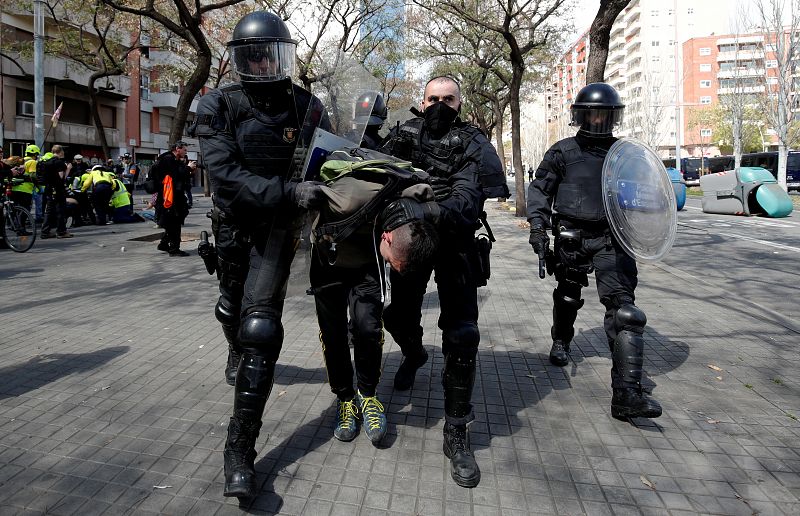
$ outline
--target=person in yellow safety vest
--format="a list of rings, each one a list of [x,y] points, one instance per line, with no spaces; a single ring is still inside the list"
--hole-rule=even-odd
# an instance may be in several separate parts
[[[91,176],[91,171],[88,170],[78,177],[75,177],[71,186],[72,192],[72,197],[78,202],[79,208],[79,215],[73,218],[72,227],[78,227],[89,224],[96,225],[96,219],[95,214],[92,208],[90,195],[90,191],[82,191],[82,186]]]
[[[109,203],[113,193],[113,187],[111,173],[105,170],[103,165],[95,165],[92,170],[89,176],[82,185],[81,192],[86,192],[91,186],[92,190],[92,202],[94,206],[97,219],[97,225],[106,225],[109,206]]]
[[[134,214],[131,200],[131,196],[127,190],[125,184],[118,179],[114,179],[113,192],[110,203],[113,209],[113,223],[126,223],[139,222],[144,219]]]
[[[35,184],[37,159],[40,153],[38,146],[31,144],[26,147],[24,162],[24,172],[22,176],[24,182],[12,188],[11,200],[16,204],[30,210],[32,201]]]

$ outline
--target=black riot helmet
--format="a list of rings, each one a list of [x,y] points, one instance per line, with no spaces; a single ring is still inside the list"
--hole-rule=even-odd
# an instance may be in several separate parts
[[[571,125],[579,127],[580,131],[590,136],[610,136],[614,127],[622,122],[624,106],[618,93],[613,87],[605,83],[590,83],[581,89],[576,96],[571,108]]]
[[[376,126],[381,127],[385,121],[388,115],[388,110],[382,94],[378,92],[370,91],[360,94],[356,102],[354,121],[358,124],[364,124],[368,126]]]
[[[294,74],[295,56],[297,41],[292,38],[288,28],[282,19],[274,13],[263,11],[257,11],[244,16],[235,26],[231,41],[227,43],[233,68],[243,83],[261,83],[278,81],[289,78]]]

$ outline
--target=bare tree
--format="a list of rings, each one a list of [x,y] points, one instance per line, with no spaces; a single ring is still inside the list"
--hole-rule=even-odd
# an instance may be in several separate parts
[[[798,0],[786,0],[758,0],[756,7],[767,38],[768,49],[774,48],[774,60],[777,65],[775,69],[767,69],[765,78],[766,93],[763,97],[763,111],[778,139],[778,182],[786,190],[786,174],[788,151],[789,147],[797,142],[798,138],[797,126],[794,122],[795,113],[798,107],[798,101],[793,82],[798,63],[798,50],[800,50],[800,7]]]
[[[658,81],[656,75],[648,71],[643,74],[640,82],[631,91],[626,103],[623,123],[628,135],[636,137],[656,151],[667,136],[668,130],[664,124],[672,95],[668,88]]]
[[[606,64],[608,56],[610,39],[610,32],[614,22],[621,11],[629,4],[631,0],[601,0],[599,9],[590,29],[590,52],[588,58],[588,62],[586,79],[587,83],[603,82]]]
[[[161,26],[163,30],[176,36],[193,50],[192,71],[185,84],[178,101],[169,137],[170,142],[178,141],[183,134],[191,104],[195,97],[206,84],[210,75],[213,54],[204,29],[205,18],[215,10],[227,8],[244,0],[221,0],[204,4],[199,1],[181,0],[165,0],[158,2],[154,0],[99,0],[104,4],[118,11],[149,19]]]
[[[458,18],[475,25],[481,30],[498,34],[502,38],[504,58],[510,63],[511,74],[498,74],[498,78],[508,85],[511,120],[513,167],[518,171],[522,169],[520,134],[520,98],[527,61],[532,54],[546,49],[562,35],[558,22],[552,15],[566,10],[566,0],[531,0],[521,3],[515,0],[497,0],[491,4],[480,0],[413,0],[414,4],[426,9],[436,16]],[[516,177],[515,194],[517,200],[525,199],[524,177],[519,173]],[[516,202],[516,216],[525,216],[526,210],[524,202]]]

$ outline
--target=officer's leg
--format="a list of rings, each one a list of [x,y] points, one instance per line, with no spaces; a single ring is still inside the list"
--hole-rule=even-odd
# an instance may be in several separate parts
[[[225,371],[226,384],[234,385],[237,371],[241,357],[241,349],[238,339],[241,317],[241,307],[244,285],[248,273],[249,253],[250,246],[245,236],[234,226],[223,223],[214,224],[213,229],[218,259],[218,271],[220,295],[215,311],[216,318],[221,324],[224,335],[228,344],[228,356]]]
[[[417,369],[426,363],[429,356],[422,345],[423,331],[421,325],[421,312],[423,299],[432,270],[426,269],[408,273],[402,276],[393,270],[390,274],[392,303],[384,310],[383,317],[384,326],[401,348],[404,358],[394,378],[394,389],[401,391],[409,390],[413,385]]]
[[[255,495],[256,489],[254,462],[256,456],[255,444],[259,431],[264,408],[273,384],[275,367],[283,341],[283,329],[281,319],[290,267],[297,244],[297,233],[294,229],[277,227],[273,224],[255,239],[251,252],[249,270],[244,289],[242,320],[239,336],[242,352],[241,362],[236,375],[234,407],[225,447],[225,496],[251,497]]]
[[[551,328],[551,336],[553,341],[549,355],[549,359],[552,364],[561,367],[567,365],[571,341],[574,335],[574,324],[579,310],[585,302],[581,297],[582,286],[587,284],[587,274],[576,270],[559,268],[556,272],[557,287],[553,290],[553,324]]]
[[[606,309],[604,324],[612,352],[612,416],[616,418],[643,417],[655,418],[660,416],[662,412],[661,406],[642,390],[641,382],[643,371],[643,361],[644,343],[643,334],[647,319],[644,313],[634,305],[635,298],[634,291],[638,281],[636,263],[617,246],[609,245],[594,256],[595,272],[599,296]]]
[[[480,470],[471,451],[467,424],[474,419],[471,400],[475,377],[477,352],[480,336],[477,324],[478,314],[477,287],[472,278],[476,277],[471,271],[469,257],[462,253],[447,253],[436,269],[436,279],[441,309],[439,326],[442,330],[442,350],[446,359],[442,380],[445,398],[445,418],[443,451],[451,461],[451,476],[457,484],[463,487],[476,487],[480,480]]]
[[[363,421],[365,433],[373,443],[379,443],[386,434],[387,424],[383,406],[376,396],[376,390],[381,374],[381,364],[383,345],[383,332],[381,321],[383,306],[381,299],[381,280],[374,265],[359,270],[359,278],[350,289],[348,301],[351,319],[350,325],[353,345],[359,395],[358,399]]]

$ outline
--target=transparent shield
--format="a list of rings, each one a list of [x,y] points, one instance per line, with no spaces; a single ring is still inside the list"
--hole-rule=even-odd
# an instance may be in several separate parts
[[[369,118],[356,115],[362,112],[371,112],[380,88],[380,83],[361,63],[338,54],[329,62],[322,59],[316,62],[316,74],[317,80],[312,86],[312,91],[322,102],[326,108],[331,127],[330,132],[316,127],[310,147],[307,151],[302,172],[302,179],[316,179],[324,159],[333,151],[345,148],[360,146]]]
[[[677,227],[676,201],[671,181],[661,160],[645,143],[632,138],[618,140],[611,148],[604,161],[602,179],[605,210],[612,232],[628,254],[641,262],[655,262],[663,258],[670,250],[675,238]]]

